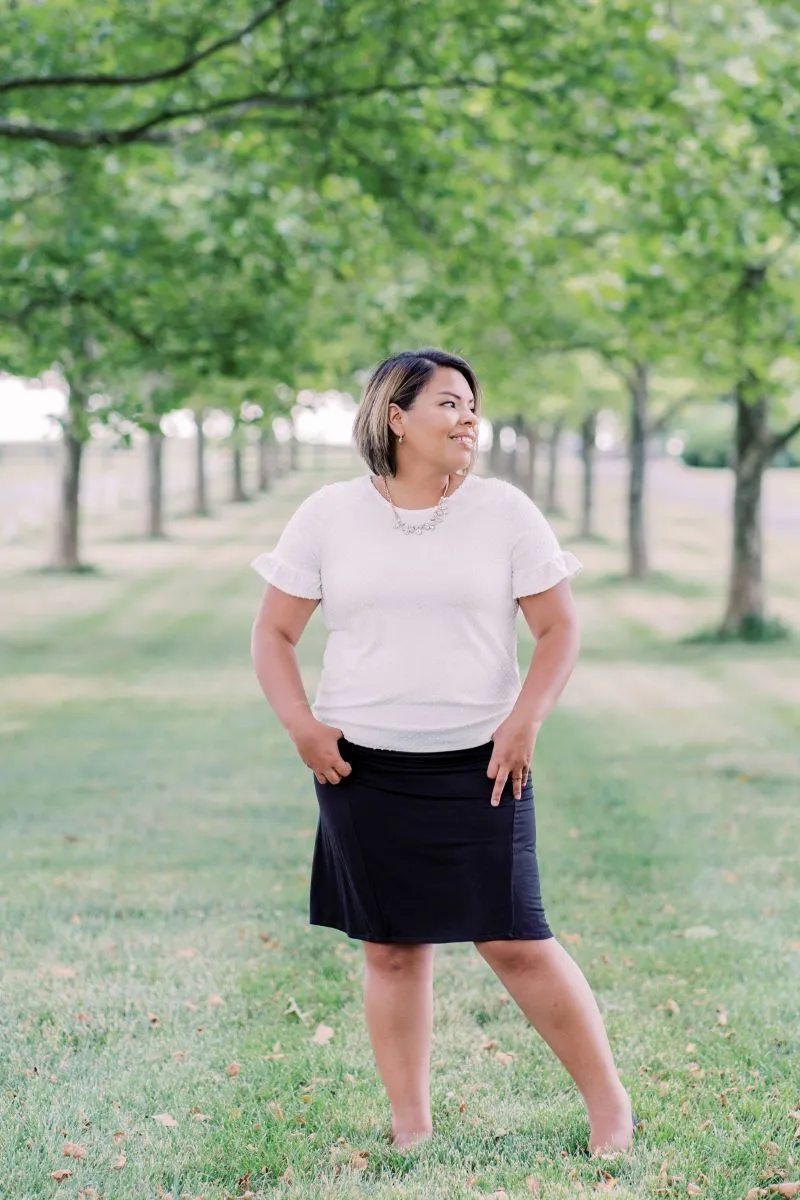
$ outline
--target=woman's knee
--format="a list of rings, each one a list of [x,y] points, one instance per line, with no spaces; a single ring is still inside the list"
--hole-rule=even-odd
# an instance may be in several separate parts
[[[512,971],[534,969],[551,961],[556,943],[553,937],[541,939],[512,939],[474,942],[476,949],[492,968]]]
[[[364,941],[363,945],[367,967],[371,970],[391,975],[428,969],[433,958],[434,949],[433,945],[412,943],[407,944],[397,943],[377,943]]]

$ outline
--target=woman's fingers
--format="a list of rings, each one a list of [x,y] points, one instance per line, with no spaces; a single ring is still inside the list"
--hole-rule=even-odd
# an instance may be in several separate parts
[[[500,802],[500,798],[507,779],[509,774],[508,769],[502,766],[499,766],[491,797],[491,804],[496,807]]]
[[[508,779],[512,779],[512,790],[515,799],[521,799],[522,790],[526,783],[529,770],[529,766],[515,767],[510,767],[499,765],[491,797],[491,803],[495,806],[499,804],[502,792]]]

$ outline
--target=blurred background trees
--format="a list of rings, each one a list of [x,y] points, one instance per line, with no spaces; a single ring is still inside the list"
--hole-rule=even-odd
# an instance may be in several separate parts
[[[565,431],[578,435],[583,463],[580,534],[590,537],[598,412],[617,412],[627,432],[627,576],[642,580],[652,571],[646,505],[648,448],[677,429],[687,440],[687,460],[729,464],[734,473],[730,574],[719,628],[728,636],[761,636],[771,630],[764,591],[760,508],[763,473],[774,461],[790,462],[800,425],[800,360],[797,352],[800,103],[796,88],[800,17],[794,5],[728,0],[704,8],[685,0],[544,1],[273,0],[270,4],[156,0],[137,6],[112,2],[7,6],[0,21],[0,369],[32,378],[55,366],[70,390],[63,427],[60,512],[53,561],[59,569],[81,569],[80,498],[82,451],[95,429],[148,433],[148,535],[162,537],[163,419],[179,409],[197,415],[195,511],[207,513],[204,422],[212,410],[229,417],[230,497],[245,500],[242,448],[258,443],[258,490],[287,466],[275,443],[273,420],[289,415],[301,389],[356,391],[370,363],[403,346],[442,343],[467,353],[487,386],[487,414],[495,425],[490,464],[552,511],[562,504],[558,468]]]

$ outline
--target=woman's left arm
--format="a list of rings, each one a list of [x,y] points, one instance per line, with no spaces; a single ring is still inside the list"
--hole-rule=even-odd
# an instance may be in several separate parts
[[[534,655],[514,707],[493,734],[494,748],[486,774],[495,781],[490,803],[497,806],[508,776],[512,777],[514,797],[519,800],[527,778],[538,731],[566,685],[578,656],[580,639],[575,605],[568,580],[564,580],[541,593],[519,597],[519,606],[536,641]]]

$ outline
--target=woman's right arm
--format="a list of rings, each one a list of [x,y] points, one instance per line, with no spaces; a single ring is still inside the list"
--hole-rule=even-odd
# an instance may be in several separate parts
[[[339,783],[342,776],[349,775],[352,769],[341,756],[337,745],[343,731],[318,721],[313,715],[305,693],[294,648],[320,601],[291,595],[272,585],[267,585],[252,627],[251,652],[256,675],[265,696],[294,743],[304,763],[312,769],[320,783]]]

